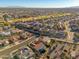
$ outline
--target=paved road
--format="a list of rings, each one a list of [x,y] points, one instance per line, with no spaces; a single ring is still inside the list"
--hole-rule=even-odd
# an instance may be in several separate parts
[[[12,51],[22,47],[22,46],[26,45],[31,42],[35,40],[32,40],[36,37],[33,37],[35,36],[31,37],[24,41],[16,45],[14,45],[5,49],[1,50],[0,51],[0,57],[4,56],[9,55]]]
[[[68,36],[66,40],[69,41],[73,42],[74,32],[70,32],[69,25],[69,21],[66,21],[65,24],[66,30],[64,31],[68,33]]]

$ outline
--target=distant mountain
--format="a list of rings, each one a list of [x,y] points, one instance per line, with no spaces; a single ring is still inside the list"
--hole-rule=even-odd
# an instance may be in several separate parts
[[[8,6],[6,7],[0,7],[1,8],[35,8],[33,7],[29,7],[17,6]],[[72,9],[77,8],[79,8],[79,6],[71,6],[73,7],[68,7],[56,8],[46,8],[49,9],[67,9],[65,8],[69,9],[72,8],[70,9],[74,8]]]
[[[5,7],[0,7],[1,8],[25,8],[27,7],[17,6],[9,6]]]
[[[79,6],[71,6],[73,7],[68,7],[71,8],[79,8]]]

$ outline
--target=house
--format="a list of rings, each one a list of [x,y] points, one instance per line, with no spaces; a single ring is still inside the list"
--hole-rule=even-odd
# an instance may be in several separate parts
[[[45,53],[46,50],[44,49],[46,48],[44,44],[39,40],[35,42],[34,43],[34,47],[38,52],[39,50],[40,54]]]

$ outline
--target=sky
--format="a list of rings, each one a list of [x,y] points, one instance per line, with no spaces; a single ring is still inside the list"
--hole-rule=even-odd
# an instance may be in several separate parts
[[[39,8],[59,8],[66,7],[79,6],[79,0],[0,0],[0,7],[7,7],[11,6],[9,7],[13,6],[26,7]]]

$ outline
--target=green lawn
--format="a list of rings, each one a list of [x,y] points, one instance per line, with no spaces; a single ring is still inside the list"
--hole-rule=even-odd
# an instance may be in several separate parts
[[[0,40],[2,40],[6,38],[6,36],[0,35]]]

